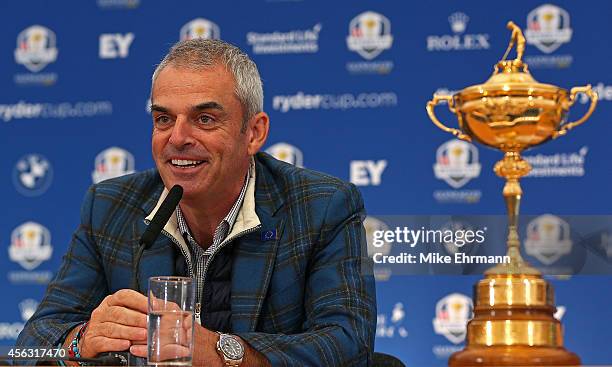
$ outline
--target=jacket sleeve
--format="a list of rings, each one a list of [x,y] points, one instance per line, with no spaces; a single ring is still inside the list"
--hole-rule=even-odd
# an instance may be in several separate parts
[[[308,277],[306,281],[304,304],[305,319],[302,333],[288,335],[251,332],[237,334],[254,348],[266,356],[273,366],[370,366],[374,348],[374,341],[376,322],[376,305],[375,288],[371,262],[367,255],[367,249],[363,219],[365,215],[362,197],[353,184],[344,184],[332,195],[327,207],[320,237],[310,260]]]
[[[33,316],[29,319],[19,336],[16,345],[20,347],[54,347],[62,343],[68,332],[77,325],[88,320],[91,312],[101,301],[107,293],[107,285],[104,273],[92,234],[92,216],[94,205],[95,185],[87,191],[81,211],[81,222],[72,239],[59,271],[49,285],[44,297]]]

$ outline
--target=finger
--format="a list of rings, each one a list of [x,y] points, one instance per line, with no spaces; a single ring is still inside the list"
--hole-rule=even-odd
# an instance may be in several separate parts
[[[138,357],[141,357],[146,358],[147,356],[147,346],[146,344],[144,345],[132,345],[130,348],[130,353]]]
[[[128,326],[116,323],[110,322],[104,322],[97,325],[96,330],[97,335],[115,339],[136,340],[146,340],[147,336],[147,329],[145,328]]]
[[[102,312],[101,312],[97,321],[101,323],[106,322],[111,322],[125,325],[138,327],[145,328],[147,327],[147,314],[121,306],[112,306],[107,308]]]
[[[127,350],[131,344],[129,340],[109,338],[102,336],[95,336],[90,338],[83,340],[80,346],[80,353],[82,357],[86,358],[90,358],[95,356],[100,353],[104,352],[115,351],[120,351]]]
[[[107,304],[110,306],[122,306],[134,310],[139,311],[146,314],[148,310],[148,304],[147,297],[133,290],[127,289],[123,289],[114,293],[114,294],[107,298]]]
[[[193,324],[193,314],[189,314],[191,315],[187,315],[184,317],[183,326],[186,330],[190,330],[192,328]]]
[[[184,346],[175,344],[168,344],[161,347],[160,355],[160,359],[165,360],[180,358],[190,356],[190,349]]]
[[[152,292],[149,297],[150,308],[151,312],[169,311],[172,312],[180,312],[184,310],[180,307],[177,303],[165,300],[164,299],[155,297]]]

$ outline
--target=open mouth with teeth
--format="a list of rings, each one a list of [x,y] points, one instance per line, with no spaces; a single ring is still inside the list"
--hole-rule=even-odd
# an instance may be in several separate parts
[[[174,167],[185,168],[190,168],[198,166],[205,162],[206,161],[200,160],[189,160],[177,159],[173,159],[172,158],[171,163]]]

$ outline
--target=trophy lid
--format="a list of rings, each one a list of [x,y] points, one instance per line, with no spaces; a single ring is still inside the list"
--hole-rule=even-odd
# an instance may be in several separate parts
[[[506,96],[518,95],[541,96],[556,95],[558,92],[566,90],[556,86],[537,82],[529,72],[527,64],[522,61],[524,50],[525,40],[519,27],[512,22],[508,22],[508,28],[512,30],[512,38],[504,57],[495,65],[493,74],[485,83],[467,87],[457,94],[460,99],[465,101],[486,96]],[[517,44],[517,57],[513,60],[505,60],[515,43]]]

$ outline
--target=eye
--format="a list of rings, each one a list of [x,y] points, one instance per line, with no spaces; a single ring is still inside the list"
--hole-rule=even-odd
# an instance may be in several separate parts
[[[165,115],[160,115],[156,117],[155,116],[154,122],[159,125],[163,125],[168,124],[171,120],[169,116]]]
[[[209,125],[213,123],[214,122],[213,118],[207,115],[202,115],[198,117],[198,122],[201,124],[205,125]]]

